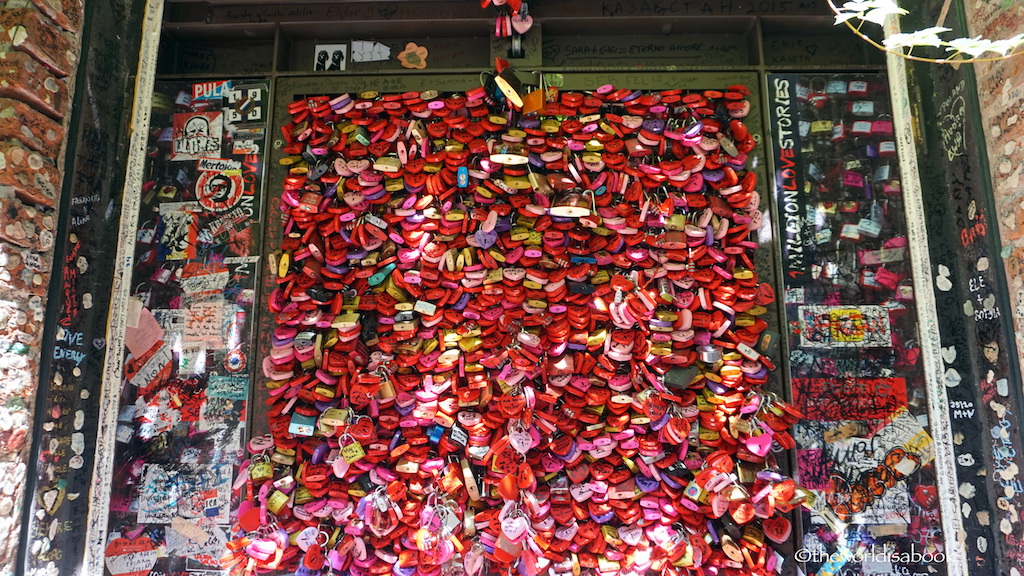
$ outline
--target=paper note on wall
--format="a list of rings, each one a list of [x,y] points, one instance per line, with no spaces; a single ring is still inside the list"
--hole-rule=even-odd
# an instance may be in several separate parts
[[[163,338],[164,331],[151,311],[146,308],[140,308],[136,327],[126,327],[125,344],[131,354],[136,357],[141,357],[154,345]]]
[[[224,344],[223,325],[223,314],[224,302],[223,299],[193,303],[185,313],[185,329],[183,342],[187,344],[205,343],[208,348],[215,349],[223,348]]]

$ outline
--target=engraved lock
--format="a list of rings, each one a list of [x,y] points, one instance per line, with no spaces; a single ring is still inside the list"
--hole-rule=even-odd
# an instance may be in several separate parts
[[[291,449],[278,448],[270,458],[272,462],[287,466],[293,465],[295,461],[295,451]]]
[[[889,137],[893,136],[893,125],[891,119],[886,115],[884,115],[871,123],[871,133],[874,136]]]
[[[860,234],[872,238],[877,238],[881,232],[881,224],[873,220],[865,218],[862,218],[857,225]]]
[[[371,142],[367,129],[363,126],[356,126],[351,135],[357,141],[364,146],[369,146]]]
[[[687,216],[683,214],[672,214],[666,219],[664,227],[669,230],[676,231],[680,231],[684,229],[687,223]]]
[[[267,499],[266,505],[268,510],[274,514],[279,514],[283,508],[287,505],[289,499],[288,496],[279,490],[275,490]]]
[[[820,183],[823,179],[824,175],[819,167],[815,163],[809,162],[807,169],[807,174],[810,179],[816,183]]]
[[[833,122],[829,120],[817,120],[810,123],[810,131],[812,134],[819,135],[828,134],[833,131]]]
[[[798,124],[798,131],[801,138],[805,138],[809,135],[811,128],[812,122],[804,120],[800,120]]]
[[[844,122],[840,120],[834,123],[832,127],[830,138],[832,142],[841,142],[845,140],[847,136],[847,130],[846,126]]]
[[[873,128],[872,130],[873,122],[866,120],[856,120],[851,127],[852,136],[863,137],[871,136],[873,133]]]
[[[797,99],[803,101],[807,101],[810,97],[812,91],[810,87],[798,83],[796,86],[796,95]]]
[[[878,165],[874,172],[872,180],[874,184],[880,184],[891,179],[892,175],[892,168],[889,162]]]
[[[365,451],[360,443],[355,441],[352,437],[348,437],[349,443],[342,445],[341,456],[350,464],[362,459],[365,455]]]
[[[845,95],[847,92],[847,81],[837,78],[833,78],[826,82],[825,93],[831,95]]]
[[[853,80],[849,82],[847,89],[847,94],[852,97],[862,97],[867,96],[868,90],[868,83],[864,80]]]
[[[866,117],[875,116],[875,109],[874,102],[869,100],[858,100],[848,103],[848,109],[849,113],[855,116]]]
[[[312,436],[316,428],[316,417],[305,415],[297,413],[293,413],[289,425],[289,433],[296,436]]]
[[[374,170],[386,173],[397,173],[401,168],[401,162],[397,157],[389,156],[383,156],[375,159],[373,166]]]
[[[273,466],[264,454],[254,458],[250,468],[250,477],[253,481],[260,482],[273,478],[274,472]],[[256,461],[257,457],[261,460]]]

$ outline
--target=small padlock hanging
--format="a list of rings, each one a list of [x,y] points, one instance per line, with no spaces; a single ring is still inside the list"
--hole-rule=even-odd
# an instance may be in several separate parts
[[[250,478],[256,482],[262,482],[273,478],[274,470],[269,458],[264,452],[253,456],[251,460],[250,469]]]

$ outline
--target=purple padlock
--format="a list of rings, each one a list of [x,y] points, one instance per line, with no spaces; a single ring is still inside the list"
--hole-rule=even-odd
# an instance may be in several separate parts
[[[657,118],[647,118],[643,123],[643,128],[651,132],[658,134],[662,134],[664,131],[666,125],[665,121]]]

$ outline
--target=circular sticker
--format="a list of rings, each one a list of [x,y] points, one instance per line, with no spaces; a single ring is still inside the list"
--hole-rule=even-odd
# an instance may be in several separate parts
[[[211,211],[222,212],[236,205],[240,200],[243,190],[243,182],[240,174],[217,172],[202,172],[198,178],[196,188],[198,201],[204,208]]]

